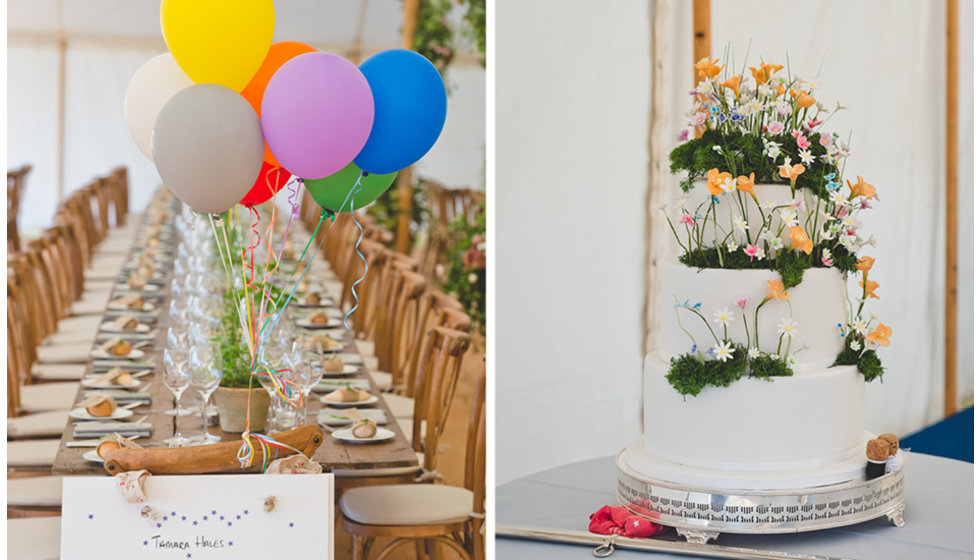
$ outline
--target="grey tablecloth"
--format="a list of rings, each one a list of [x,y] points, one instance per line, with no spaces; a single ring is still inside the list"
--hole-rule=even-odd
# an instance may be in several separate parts
[[[925,455],[909,453],[905,468],[906,507],[904,517],[906,524],[903,528],[894,527],[883,518],[839,529],[784,535],[746,535],[724,534],[712,544],[787,552],[852,558],[864,560],[929,559],[929,560],[973,558],[973,464]],[[583,531],[587,530],[589,515],[603,505],[615,504],[616,468],[613,456],[568,465],[539,473],[499,486],[496,493],[497,523]],[[502,559],[558,559],[593,558],[591,547],[499,537],[496,541],[496,557]],[[693,557],[624,550],[620,549],[611,557],[615,560]],[[676,539],[676,534],[671,531],[667,534]]]

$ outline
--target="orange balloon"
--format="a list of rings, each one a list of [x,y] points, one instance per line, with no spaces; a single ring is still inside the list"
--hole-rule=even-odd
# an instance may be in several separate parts
[[[251,104],[261,119],[261,104],[267,86],[272,77],[281,66],[291,59],[304,53],[316,52],[315,48],[297,41],[283,41],[272,44],[261,66],[246,87],[241,91],[241,95]],[[264,161],[274,166],[281,166],[266,144],[265,149]]]

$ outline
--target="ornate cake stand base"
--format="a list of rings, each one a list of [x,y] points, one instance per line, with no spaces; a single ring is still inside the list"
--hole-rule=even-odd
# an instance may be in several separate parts
[[[660,524],[674,527],[688,542],[704,544],[715,539],[722,533],[761,534],[803,532],[852,525],[884,516],[896,526],[904,527],[904,477],[902,469],[871,480],[860,479],[844,483],[820,487],[764,491],[716,489],[687,487],[650,478],[632,469],[622,451],[616,460],[619,469],[617,497],[620,503],[633,512]]]

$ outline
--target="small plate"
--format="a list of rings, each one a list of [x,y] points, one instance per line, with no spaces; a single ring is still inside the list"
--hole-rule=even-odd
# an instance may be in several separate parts
[[[133,379],[135,382],[131,385],[126,386],[113,383],[98,383],[96,378],[82,378],[81,383],[84,387],[94,389],[134,389],[138,387],[142,384],[142,380],[138,378]],[[149,371],[148,369],[143,371],[130,374],[133,376],[139,375]]]
[[[90,355],[94,358],[100,359],[121,360],[136,360],[146,356],[142,349],[132,349],[129,354],[120,356],[118,355],[111,354],[99,349],[93,349]]]
[[[332,436],[335,438],[348,443],[372,443],[386,441],[392,439],[396,433],[392,431],[384,428],[378,427],[376,433],[370,438],[358,438],[352,435],[352,428],[348,428],[332,432]]]
[[[343,426],[351,424],[355,420],[337,413],[330,409],[321,409],[318,413],[318,423],[328,426]],[[387,423],[387,418],[383,409],[360,409],[359,412],[365,417],[375,421],[379,425],[383,425]]]
[[[150,326],[142,323],[138,324],[137,329],[116,329],[111,321],[108,321],[101,324],[99,329],[104,332],[115,333],[146,333],[150,331]]]
[[[322,324],[312,324],[308,318],[296,319],[296,325],[300,327],[313,330],[328,329],[336,328],[342,325],[343,323],[341,319],[329,318],[327,322]]]
[[[106,306],[108,310],[119,311],[140,311],[140,309],[136,309],[128,307],[127,305],[122,304],[110,303]],[[151,311],[155,309],[155,306],[149,302],[145,302],[141,310],[144,311]]]
[[[143,292],[158,292],[162,289],[159,285],[148,283],[141,288],[133,288],[129,287],[127,283],[123,282],[118,284],[115,289],[118,291]]]
[[[360,367],[355,365],[345,364],[343,370],[339,372],[324,372],[323,376],[324,378],[339,377],[347,376],[355,373],[359,371]]]
[[[118,408],[109,416],[105,417],[98,417],[90,415],[84,408],[79,407],[74,409],[70,412],[70,417],[79,420],[91,420],[95,421],[106,420],[116,420],[128,418],[134,414],[132,410],[128,409]]]
[[[380,399],[375,395],[371,395],[369,398],[361,401],[354,401],[342,402],[328,401],[321,397],[321,402],[328,406],[336,408],[345,408],[369,405],[377,403]]]
[[[92,462],[103,463],[103,459],[98,455],[97,450],[91,450],[83,453],[83,458],[87,460]]]

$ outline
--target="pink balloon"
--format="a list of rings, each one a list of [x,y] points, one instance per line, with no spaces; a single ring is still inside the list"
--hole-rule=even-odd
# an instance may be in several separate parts
[[[369,84],[358,68],[342,57],[335,54],[316,52],[299,55],[282,65],[269,82],[262,101],[261,119],[263,132],[269,148],[283,167],[295,175],[305,179],[319,179],[336,173],[353,161],[365,144],[370,134],[374,117],[374,102]]]

